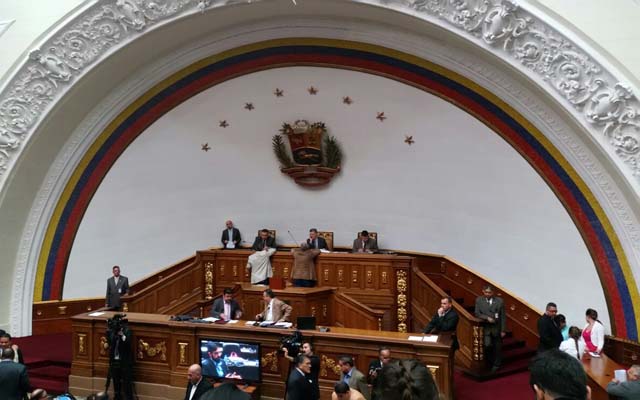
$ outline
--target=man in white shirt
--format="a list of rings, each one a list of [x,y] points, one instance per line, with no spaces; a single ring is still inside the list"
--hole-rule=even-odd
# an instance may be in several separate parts
[[[194,364],[189,367],[188,372],[188,378],[189,382],[187,388],[184,400],[198,400],[204,393],[213,388],[211,384],[207,380],[203,378],[201,368],[199,364]]]

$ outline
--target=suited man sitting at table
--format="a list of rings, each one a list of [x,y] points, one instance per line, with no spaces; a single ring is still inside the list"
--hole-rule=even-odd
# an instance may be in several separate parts
[[[607,393],[610,395],[616,396],[617,399],[624,400],[640,399],[640,365],[632,365],[627,371],[627,382],[621,382],[614,378],[608,385],[606,389]]]
[[[315,228],[311,228],[309,232],[309,237],[306,242],[310,249],[328,250],[328,246],[326,240],[322,237],[318,236],[318,230]]]
[[[240,306],[238,302],[233,299],[233,292],[231,288],[225,288],[223,291],[222,297],[216,299],[213,304],[211,311],[211,317],[218,318],[227,321],[236,319],[240,319],[242,316],[242,311]]]
[[[256,315],[256,320],[263,321],[271,321],[275,323],[280,322],[289,322],[292,310],[292,307],[284,302],[277,298],[275,293],[270,289],[266,289],[263,293],[263,300],[265,304],[265,308],[263,312]]]
[[[365,252],[366,253],[372,253],[379,250],[378,248],[377,241],[369,236],[369,231],[364,230],[360,233],[358,238],[354,240],[352,250],[353,253]]]
[[[447,296],[441,299],[440,307],[431,319],[423,331],[426,334],[436,334],[448,332],[452,333],[452,347],[455,351],[459,348],[459,344],[456,335],[455,335],[459,318],[458,314],[453,307],[453,301],[451,297]]]

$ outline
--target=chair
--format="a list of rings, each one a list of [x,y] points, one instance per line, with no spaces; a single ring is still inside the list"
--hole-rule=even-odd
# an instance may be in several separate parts
[[[329,251],[333,251],[334,239],[334,234],[333,232],[325,231],[318,231],[318,237],[325,239]]]
[[[369,237],[377,241],[377,232],[368,231]],[[361,232],[358,232],[357,237],[358,238],[360,238],[361,234]]]

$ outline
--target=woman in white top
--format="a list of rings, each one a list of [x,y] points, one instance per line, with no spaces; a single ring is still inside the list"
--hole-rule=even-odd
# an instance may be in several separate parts
[[[581,340],[581,330],[577,327],[573,326],[569,328],[568,334],[569,338],[561,343],[559,347],[560,350],[578,359],[580,359],[583,353],[584,353],[585,345],[584,341]]]
[[[585,344],[585,350],[592,353],[599,354],[601,353],[604,345],[605,338],[604,327],[600,321],[598,321],[598,315],[596,310],[590,309],[586,309],[586,319],[587,323],[582,333],[582,339]]]

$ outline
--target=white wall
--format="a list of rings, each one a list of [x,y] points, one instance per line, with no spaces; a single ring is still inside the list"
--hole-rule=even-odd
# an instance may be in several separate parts
[[[401,83],[363,73],[322,68],[299,67],[265,71],[228,81],[197,95],[162,117],[133,142],[111,169],[92,200],[75,239],[65,279],[64,299],[101,295],[112,265],[119,264],[132,281],[217,243],[225,220],[231,217],[249,242],[261,226],[278,229],[278,243],[292,243],[285,231],[289,230],[301,241],[310,227],[334,231],[336,245],[349,245],[360,228],[379,232],[382,247],[446,254],[462,262],[542,310],[547,301],[556,301],[571,323],[581,323],[585,307],[595,307],[609,326],[603,293],[591,259],[575,227],[559,201],[532,168],[505,141],[469,115],[438,98]],[[317,190],[303,189],[279,171],[270,140],[282,124],[299,118],[326,122],[330,133],[340,139],[345,155],[343,170],[327,188]],[[311,84],[320,89],[318,95],[310,96],[305,89]],[[384,111],[388,118],[383,124],[375,119],[377,111]],[[272,93],[276,86],[285,90],[285,96],[277,99]],[[344,105],[340,98],[347,95],[355,100],[351,106]],[[415,142],[411,147],[404,143],[404,135],[413,135]],[[245,101],[256,105],[253,111],[243,110]],[[223,118],[231,124],[225,130],[217,125]],[[213,148],[207,153],[199,149],[206,141]]]

